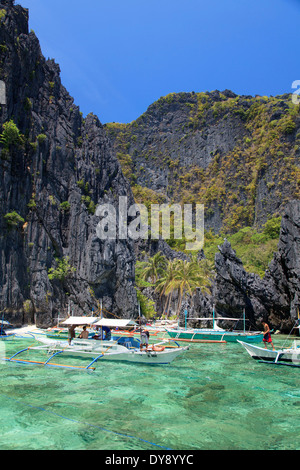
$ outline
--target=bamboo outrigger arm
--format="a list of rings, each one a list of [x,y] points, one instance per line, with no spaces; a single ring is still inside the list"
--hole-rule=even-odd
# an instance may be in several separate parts
[[[36,361],[24,360],[26,359],[21,360],[15,359],[15,357],[22,353],[31,350],[29,349],[34,349],[36,348],[32,348],[28,347],[30,348],[26,348],[19,351],[9,358],[4,358],[5,361],[9,362],[13,362],[21,364],[31,364],[43,366],[48,367],[52,367],[63,368],[72,369],[91,370],[95,370],[95,369],[91,367],[93,363],[97,361],[103,354],[92,361],[87,367],[85,366],[75,366],[71,365],[59,364],[50,363],[51,359],[56,356],[64,352],[64,350],[61,350],[57,351],[48,358],[45,362]]]

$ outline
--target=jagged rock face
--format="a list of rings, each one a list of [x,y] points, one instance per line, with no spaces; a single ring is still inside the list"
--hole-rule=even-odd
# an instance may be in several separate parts
[[[215,257],[216,277],[213,289],[213,300],[219,309],[230,315],[241,313],[245,308],[246,314],[253,324],[259,324],[263,319],[267,318],[274,328],[289,332],[295,324],[300,306],[300,201],[291,201],[287,206],[283,218],[278,249],[263,279],[256,275],[248,273],[244,270],[242,263],[237,257],[229,242],[226,240]]]
[[[262,281],[259,276],[252,274],[246,272],[240,259],[236,255],[229,242],[225,240],[215,257],[216,277],[213,289],[213,298],[217,309],[223,312],[229,316],[236,316],[241,318],[245,309],[246,317],[249,318],[252,324],[262,315],[266,313],[264,306],[257,300],[258,293],[263,291]]]
[[[20,6],[14,6],[12,1],[2,0],[0,6],[5,12],[0,29],[1,67],[0,80],[5,81],[7,105],[1,107],[0,118],[1,126],[12,119],[23,135],[22,140],[10,146],[9,152],[1,145],[0,166],[1,189],[0,240],[1,257],[0,266],[0,309],[6,308],[10,319],[16,324],[35,320],[38,325],[51,325],[54,318],[65,313],[69,303],[75,314],[89,313],[97,308],[101,299],[106,310],[123,317],[135,316],[138,310],[134,284],[135,262],[134,245],[128,240],[104,241],[97,238],[96,229],[99,219],[94,212],[98,204],[107,203],[118,204],[118,196],[127,196],[129,204],[133,204],[133,197],[129,186],[123,175],[117,160],[112,154],[109,141],[97,116],[90,115],[84,120],[78,108],[61,83],[58,65],[51,60],[46,61],[41,52],[38,40],[33,32],[28,33],[28,12]],[[50,280],[48,276],[49,268],[58,266],[56,260],[66,258],[75,270],[64,280]],[[17,211],[23,219],[16,224],[8,224],[5,215]]]
[[[271,295],[275,292],[277,293],[276,297],[277,301],[276,310],[274,308],[274,314],[283,311],[290,314],[292,321],[298,318],[300,306],[300,201],[292,201],[287,206],[282,221],[281,232],[278,247],[278,253],[275,254],[264,279],[265,283],[273,287]]]

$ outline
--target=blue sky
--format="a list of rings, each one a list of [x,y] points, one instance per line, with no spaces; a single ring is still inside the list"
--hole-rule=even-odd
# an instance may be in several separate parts
[[[293,80],[300,80],[300,0],[99,0],[22,0],[17,2],[30,10],[30,25],[40,40],[42,51],[46,58],[54,58],[61,68],[62,83],[74,98],[84,115],[92,112],[98,116],[102,123],[111,122],[130,122],[138,117],[157,99],[172,92],[195,92],[230,89],[238,94],[261,95],[276,95],[292,91],[291,87]]]

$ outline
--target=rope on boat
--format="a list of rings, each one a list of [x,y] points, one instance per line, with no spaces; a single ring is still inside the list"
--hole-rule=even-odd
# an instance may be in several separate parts
[[[85,422],[80,421],[75,419],[69,418],[54,412],[41,407],[31,405],[24,402],[8,396],[1,394],[0,396],[13,401],[27,407],[45,412],[74,423],[87,426],[89,427],[98,429],[104,432],[109,433],[125,438],[135,440],[149,444],[155,447],[158,447],[165,450],[173,450],[169,448],[135,436],[128,435],[114,431],[95,425]]]
[[[288,336],[285,340],[283,344],[282,349],[284,348],[286,344],[290,339],[290,337],[293,331],[298,324],[299,320],[297,319],[295,322],[294,326],[293,327],[290,331]]]

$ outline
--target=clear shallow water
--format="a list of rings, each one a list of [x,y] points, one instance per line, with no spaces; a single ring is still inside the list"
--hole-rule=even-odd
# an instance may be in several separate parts
[[[108,362],[98,363],[95,373],[41,367],[30,365],[19,365],[0,362],[0,420],[1,424],[0,449],[15,450],[64,450],[158,450],[162,449],[183,450],[234,450],[275,449],[290,450],[300,449],[300,370],[288,367],[260,364],[253,360],[239,344],[192,344],[189,351],[167,366],[149,366]],[[1,342],[2,354],[8,356],[33,343],[33,339]],[[284,337],[273,337],[276,346],[283,343]],[[62,362],[69,364],[69,357]]]

